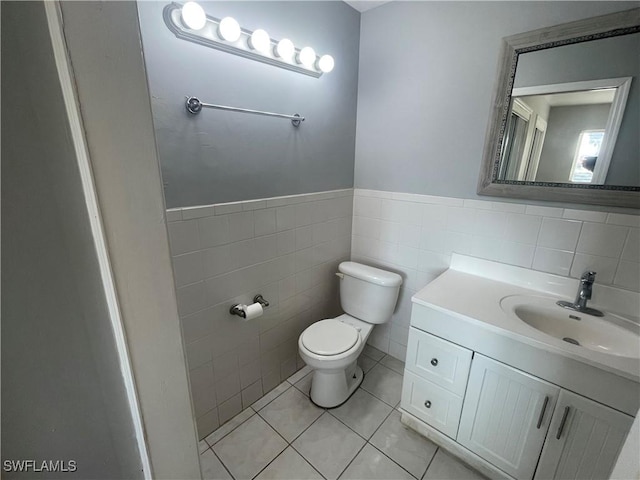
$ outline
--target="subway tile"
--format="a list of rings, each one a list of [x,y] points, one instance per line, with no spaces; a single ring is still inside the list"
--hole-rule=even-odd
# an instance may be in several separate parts
[[[379,234],[377,238],[382,242],[394,244],[398,244],[402,230],[402,225],[398,223],[394,222],[386,221],[379,221]]]
[[[195,386],[191,383],[191,389],[194,412],[197,418],[205,414],[217,406],[215,387],[212,385],[201,388]]]
[[[637,228],[640,227],[640,215],[634,215],[613,213],[609,213],[607,217],[606,223],[611,224],[624,226],[635,227]]]
[[[497,259],[501,262],[527,268],[531,268],[533,261],[536,246],[506,241],[502,241],[500,244],[500,248]]]
[[[195,312],[204,309],[207,304],[205,294],[205,285],[203,281],[183,287],[178,288],[176,292],[178,312],[181,317]]]
[[[200,244],[197,221],[195,220],[191,220],[187,221],[173,222],[168,224],[168,230],[170,243],[171,255],[177,255],[201,249],[200,248]]]
[[[475,223],[475,210],[466,208],[456,207],[448,207],[447,212],[447,229],[454,232],[471,234],[474,233]]]
[[[197,418],[196,422],[197,428],[198,438],[201,439],[205,437],[215,430],[219,427],[218,412],[217,408],[215,408],[198,418]]]
[[[380,218],[387,221],[399,223],[405,225],[420,225],[422,221],[422,205],[418,203],[412,202],[392,200],[383,200],[381,206]]]
[[[471,208],[485,210],[491,210],[492,208],[492,202],[490,201],[485,201],[470,199],[463,199],[463,206],[466,208]]]
[[[235,251],[232,244],[228,244],[207,249],[202,251],[202,257],[204,278],[208,278],[226,273],[239,268],[237,260],[234,254]]]
[[[210,362],[212,358],[210,345],[211,341],[211,337],[202,337],[195,341],[187,344],[185,348],[186,350],[187,361],[189,368],[194,368],[205,363]]]
[[[231,241],[229,229],[228,216],[224,215],[221,216],[207,217],[198,220],[198,226],[200,233],[200,241],[202,248],[212,247],[228,243]]]
[[[585,254],[618,258],[621,254],[628,231],[628,227],[586,222],[583,225],[576,251]]]
[[[312,223],[313,215],[313,205],[309,203],[302,203],[300,204],[296,204],[294,208],[295,210],[295,227],[299,227],[309,225]],[[333,199],[328,201],[331,202],[335,200]]]
[[[242,202],[228,202],[230,203],[219,204],[215,205],[215,215],[225,215],[242,212]]]
[[[467,233],[451,232],[447,232],[447,240],[445,246],[445,250],[443,253],[446,255],[451,255],[452,253],[456,253],[466,255],[472,254],[471,253],[474,239],[472,235]]]
[[[192,387],[200,390],[214,386],[213,367],[211,362],[207,363],[192,369],[189,372],[189,379]],[[215,406],[215,402],[212,406]]]
[[[560,250],[571,251],[575,250],[580,233],[582,222],[578,221],[553,218],[543,218],[541,229],[538,238],[537,245],[543,247]]]
[[[535,251],[532,267],[535,270],[566,276],[569,275],[574,255],[572,251],[565,251],[547,248],[538,246]]]
[[[614,285],[637,292],[640,291],[640,263],[628,261],[620,261],[613,281]]]
[[[268,209],[260,210],[254,212],[254,224],[255,236],[258,237],[264,235],[268,235],[276,233],[277,229],[276,216],[276,208],[269,208]]]
[[[174,278],[176,287],[181,287],[185,285],[201,281],[204,279],[203,256],[201,251],[197,251],[173,257],[173,262]]]
[[[353,214],[361,217],[380,218],[380,211],[382,204],[382,199],[373,197],[364,197],[356,195],[353,199]]]
[[[496,202],[492,202],[492,210],[508,213],[525,213],[526,209],[526,205],[518,203]]]
[[[203,206],[187,207],[182,209],[182,219],[185,220],[193,219],[202,218],[215,215],[215,210],[213,204],[208,206]]]
[[[249,201],[243,201],[242,204],[242,210],[245,211],[250,211],[264,209],[266,208],[266,200],[251,200]]]
[[[257,381],[245,388],[241,391],[242,407],[245,409],[253,404],[263,396],[262,385],[261,379]]]
[[[190,315],[184,316],[181,320],[183,334],[185,343],[190,343],[213,334],[212,309],[205,309]]]
[[[171,222],[181,221],[182,219],[182,209],[178,208],[179,209],[170,209],[166,211],[166,219],[168,223]]]
[[[503,212],[481,210],[477,210],[475,214],[475,226],[473,234],[492,237],[503,237],[506,229],[507,217]]]
[[[600,212],[584,210],[570,209],[565,209],[563,214],[563,218],[577,220],[581,220],[587,222],[595,222],[602,223],[606,221],[607,216],[607,212]]]
[[[542,217],[538,216],[522,214],[507,214],[505,234],[505,240],[520,243],[535,245],[537,241],[542,222]]]
[[[241,394],[239,393],[232,397],[218,406],[218,411],[219,421],[221,425],[237,415],[242,411],[242,407]]]
[[[640,262],[640,229],[631,228],[628,233],[622,253],[621,258],[623,260],[633,262]]]
[[[313,244],[313,227],[310,225],[302,227],[295,228],[295,249],[300,250],[311,247]]]
[[[428,204],[422,206],[422,227],[432,229],[434,230],[445,229],[447,224],[447,207],[443,205],[432,205]]]
[[[617,259],[606,257],[576,253],[573,262],[570,273],[570,277],[578,278],[587,270],[593,271],[597,273],[596,278],[596,282],[604,284],[611,284],[613,281],[617,266]]]
[[[295,228],[295,206],[291,205],[279,207],[276,210],[276,221],[277,231],[279,232]]]
[[[423,226],[421,232],[421,237],[419,247],[422,250],[426,250],[434,252],[443,253],[445,249],[445,245],[448,233],[443,229],[433,229],[429,227]]]
[[[223,403],[239,393],[241,392],[239,374],[240,373],[236,372],[220,380],[215,383],[216,396],[218,405],[222,405]]]
[[[562,208],[552,207],[548,207],[532,205],[526,205],[525,209],[525,213],[529,215],[533,215],[545,217],[557,218],[561,218],[563,214],[564,210]]]
[[[470,253],[473,256],[486,259],[488,260],[499,261],[500,251],[501,246],[498,238],[474,235]]]
[[[254,213],[251,211],[248,212],[236,213],[228,215],[229,231],[229,241],[232,242],[248,239],[254,237],[254,221],[253,217]]]

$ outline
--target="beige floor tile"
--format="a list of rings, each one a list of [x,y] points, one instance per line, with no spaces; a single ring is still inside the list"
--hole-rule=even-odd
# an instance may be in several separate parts
[[[282,453],[257,476],[255,480],[323,480],[323,477],[301,456],[291,447],[289,447]]]
[[[370,480],[415,480],[412,476],[378,450],[368,443],[357,456],[341,476],[339,480],[361,480],[365,479]]]

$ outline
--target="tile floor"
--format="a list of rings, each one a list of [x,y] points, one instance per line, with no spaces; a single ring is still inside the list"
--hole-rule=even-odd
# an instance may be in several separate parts
[[[305,367],[233,419],[200,442],[201,467],[204,480],[220,479],[293,480],[314,479],[323,480],[349,479],[422,480],[483,480],[483,476],[463,464],[428,440],[400,424],[399,406],[404,363],[371,347],[367,346],[359,361],[366,375],[361,386],[345,404],[335,409],[328,410],[317,407],[308,398],[311,376],[309,368]]]

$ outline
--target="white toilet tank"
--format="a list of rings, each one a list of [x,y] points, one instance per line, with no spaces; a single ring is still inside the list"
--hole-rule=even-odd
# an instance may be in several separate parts
[[[359,319],[372,324],[379,324],[386,323],[391,317],[395,307],[400,287],[402,283],[402,277],[397,274],[376,268],[354,262],[342,262],[339,266],[339,272],[343,275],[340,284],[340,299],[343,310],[348,314]]]

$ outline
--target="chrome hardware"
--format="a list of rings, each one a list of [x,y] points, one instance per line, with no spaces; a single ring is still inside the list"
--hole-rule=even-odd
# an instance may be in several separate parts
[[[548,404],[549,398],[548,396],[545,396],[544,402],[539,416],[536,428],[540,429],[541,426],[543,421],[545,411]]]
[[[437,366],[438,364],[438,359],[436,358],[432,358],[430,362],[432,366]]]
[[[430,408],[431,406],[431,401],[427,400],[428,401],[425,401],[424,405],[426,408]]]
[[[268,305],[270,305],[268,301],[267,302],[260,293],[253,298],[254,303],[260,303],[261,306],[265,308],[270,306]]]
[[[235,304],[230,308],[229,312],[234,315],[237,315],[243,318],[246,318],[246,313],[244,309],[243,310],[243,305],[239,304]]]
[[[592,298],[592,290],[595,279],[596,272],[590,271],[586,271],[581,275],[579,287],[575,301],[573,303],[566,301],[556,301],[557,305],[572,310],[598,317],[604,316],[604,314],[599,310],[587,307],[587,301]]]
[[[187,97],[186,104],[186,108],[189,113],[195,115],[201,112],[203,107],[223,110],[243,113],[247,113],[273,117],[290,119],[294,127],[299,127],[301,123],[305,118],[296,113],[292,115],[269,112],[221,105],[205,103],[200,101],[197,97]]]
[[[556,439],[560,439],[563,430],[570,410],[570,406],[566,406],[564,410],[560,425],[557,432],[556,437]]]

